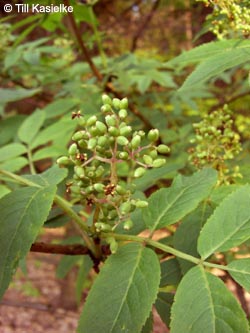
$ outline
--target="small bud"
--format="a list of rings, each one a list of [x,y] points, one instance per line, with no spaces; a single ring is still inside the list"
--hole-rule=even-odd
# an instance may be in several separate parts
[[[158,146],[157,147],[157,151],[162,154],[164,154],[169,153],[170,149],[167,145],[161,144]]]
[[[148,133],[148,139],[152,142],[154,142],[158,140],[159,136],[159,130],[157,129],[151,129]]]
[[[142,167],[138,167],[135,171],[134,173],[134,177],[136,178],[140,178],[141,177],[145,174],[146,170],[146,169]]]
[[[154,160],[152,165],[154,168],[158,168],[163,166],[166,162],[166,160],[164,159],[159,159],[161,158]]]
[[[116,98],[113,98],[112,102],[114,107],[114,108],[118,110],[121,109],[121,103],[120,99]]]
[[[127,138],[123,136],[118,136],[117,139],[117,143],[122,146],[124,146],[128,144],[129,142]]]

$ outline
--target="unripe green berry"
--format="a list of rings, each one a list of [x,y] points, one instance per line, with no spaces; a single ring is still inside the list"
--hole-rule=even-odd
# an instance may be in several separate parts
[[[71,192],[75,194],[80,194],[81,192],[81,190],[79,186],[71,186],[70,189]]]
[[[122,195],[126,194],[126,190],[123,186],[119,185],[117,185],[116,188],[116,192],[121,195]]]
[[[131,208],[131,203],[128,201],[124,202],[123,202],[120,207],[120,211],[122,215],[124,215],[128,214],[131,210],[132,206]]]
[[[94,115],[90,117],[89,117],[86,122],[86,126],[89,127],[95,125],[96,121],[97,121],[97,117]]]
[[[134,177],[136,178],[140,178],[141,177],[145,174],[146,170],[146,169],[142,167],[138,167],[135,171],[134,173]]]
[[[84,138],[83,131],[78,131],[75,133],[74,134],[72,137],[73,142],[74,141],[78,141]]]
[[[105,117],[105,121],[108,126],[116,126],[116,116],[114,115],[108,115]]]
[[[85,172],[83,168],[79,166],[75,166],[74,169],[74,171],[77,177],[82,178],[86,177],[85,176]]]
[[[159,130],[157,129],[151,129],[148,133],[148,137],[149,141],[154,142],[158,140],[159,136]]]
[[[129,156],[127,152],[119,152],[118,157],[119,158],[123,160],[127,160]]]
[[[103,94],[102,96],[102,100],[103,104],[105,104],[112,105],[112,101],[110,97],[106,94]]]
[[[156,159],[158,155],[157,151],[155,148],[153,151],[152,149],[149,153],[149,155],[153,158],[151,159]]]
[[[103,174],[105,170],[101,164],[100,166],[98,166],[95,173],[97,178],[100,178]]]
[[[78,148],[76,143],[72,143],[74,144],[71,144],[68,150],[69,155],[73,156],[74,155],[79,152],[78,149]]]
[[[101,134],[105,134],[107,132],[107,128],[105,124],[103,122],[99,121],[97,121],[95,127],[96,125],[96,127],[99,131]]]
[[[139,135],[135,135],[132,139],[131,141],[131,145],[132,149],[136,149],[140,146],[141,142],[141,137]]]
[[[109,141],[107,137],[105,136],[100,136],[97,140],[97,144],[102,147],[106,147]]]
[[[93,185],[95,190],[99,193],[102,193],[104,190],[104,185],[101,183],[96,183]]]
[[[93,137],[95,137],[101,134],[97,127],[95,126],[91,126],[89,130],[90,135]]]
[[[116,253],[118,248],[118,244],[114,238],[112,237],[113,238],[109,237],[111,238],[107,239],[107,243],[108,242],[110,246],[110,250],[112,254],[115,254]]]
[[[157,147],[157,151],[162,154],[164,154],[169,153],[170,149],[167,145],[161,144],[158,146]]]
[[[87,142],[86,141],[82,139],[83,140],[78,141],[78,146],[81,148],[87,148]]]
[[[116,98],[113,98],[112,103],[115,109],[117,110],[121,109],[121,103],[120,99]]]
[[[111,135],[115,137],[118,136],[119,136],[120,132],[119,131],[116,127],[112,126],[111,125],[108,129],[108,131]]]
[[[112,111],[112,109],[110,105],[108,104],[106,104],[101,107],[101,112],[103,113],[107,113]]]
[[[148,165],[152,165],[153,161],[152,157],[148,155],[143,155],[143,159],[146,164]]]
[[[123,225],[123,228],[126,230],[130,230],[133,226],[133,221],[129,219],[130,220],[125,221]]]
[[[90,138],[88,142],[87,146],[89,150],[93,150],[96,146],[97,142],[96,138]]]
[[[135,206],[138,208],[144,208],[148,206],[148,202],[143,200],[139,200],[135,202]]]
[[[128,100],[126,97],[124,98],[120,101],[120,108],[123,109],[127,109],[128,107]]]
[[[129,142],[127,138],[123,136],[118,136],[117,139],[117,143],[122,146],[124,146],[128,144]]]
[[[57,164],[64,166],[66,166],[70,164],[70,160],[67,156],[63,156],[59,158],[58,158],[56,162],[57,162]]]
[[[100,222],[96,222],[98,223],[95,223],[96,230],[99,231],[111,231],[111,226],[105,223]]]
[[[126,136],[130,135],[130,134],[132,131],[132,127],[130,126],[122,126],[124,127],[119,127],[120,131],[120,134],[124,136]]]
[[[121,109],[118,114],[121,119],[125,119],[126,118],[128,114],[126,109]]]
[[[158,168],[163,166],[166,162],[166,160],[164,159],[159,159],[161,158],[154,160],[152,165],[154,168]]]
[[[84,117],[80,117],[79,119],[78,117],[78,122],[79,126],[84,127],[86,124],[86,119]]]

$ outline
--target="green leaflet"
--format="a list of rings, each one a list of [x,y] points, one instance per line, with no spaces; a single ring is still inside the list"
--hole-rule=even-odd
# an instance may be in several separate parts
[[[155,230],[168,225],[175,223],[196,208],[201,201],[208,196],[212,188],[215,184],[217,180],[217,174],[215,170],[211,169],[204,169],[187,178],[179,175],[175,178],[171,187],[169,188],[159,190],[152,195],[149,200],[149,205],[143,212],[143,217],[148,228],[152,230]]]
[[[202,229],[198,241],[198,251],[204,260],[205,259],[215,252],[218,251],[226,251],[241,244],[245,241],[250,238],[250,213],[249,209],[250,201],[250,185],[245,185],[226,197],[215,210]]]
[[[61,168],[57,165],[55,165],[48,169],[44,172],[40,174],[34,175],[26,175],[22,177],[26,179],[27,179],[41,186],[57,185],[58,184],[64,179],[65,179],[68,173],[68,170],[65,168]]]
[[[243,258],[245,259],[240,259],[232,261],[228,266],[228,268],[230,268],[229,272],[230,274],[233,278],[236,281],[244,288],[249,292],[250,292],[250,258]]]
[[[160,267],[158,259],[155,253],[150,249],[146,248],[140,244],[130,243],[119,248],[117,253],[108,258],[100,272],[89,294],[79,322],[78,332],[83,333],[89,332],[94,333],[139,333],[142,327],[150,313],[152,305],[156,298],[160,281]]]
[[[171,333],[199,333],[203,332],[210,333],[249,333],[248,325],[245,314],[236,300],[220,279],[205,271],[201,266],[198,266],[193,268],[185,275],[178,288],[175,297],[171,313],[171,321],[170,325],[171,329]]]
[[[35,112],[27,117],[21,125],[18,131],[18,136],[21,141],[29,145],[30,145],[37,134],[39,130],[43,124],[45,119],[45,112],[40,110],[38,110]]]
[[[47,186],[49,187],[42,188],[32,187],[19,189],[3,197],[0,202],[0,286],[0,298],[2,297],[9,284],[12,276],[18,264],[19,260],[25,256],[29,250],[48,214],[51,207],[56,190],[56,186]]]
[[[250,48],[250,40],[245,40],[233,39],[231,40],[224,40],[212,42],[207,43],[199,46],[189,51],[184,52],[178,56],[167,62],[166,65],[174,66],[179,66],[183,67],[188,65],[191,63],[199,62],[207,60],[207,59],[217,55],[224,54],[225,52],[229,52],[233,50],[233,49],[237,49],[246,50]]]
[[[188,77],[184,82],[184,83],[179,90],[181,92],[185,90],[191,89],[208,80],[212,78],[217,76],[226,70],[242,64],[249,61],[250,44],[249,43],[248,50],[235,48],[229,51],[225,51],[221,54],[214,56],[210,58],[198,65],[194,71]]]
[[[162,320],[169,328],[170,320],[170,315],[171,309],[173,302],[174,298],[174,294],[170,293],[162,292],[160,292],[157,297],[155,304],[156,309]]]
[[[10,143],[0,148],[0,162],[2,162],[13,158],[21,155],[27,152],[27,150],[25,146],[19,143]]]

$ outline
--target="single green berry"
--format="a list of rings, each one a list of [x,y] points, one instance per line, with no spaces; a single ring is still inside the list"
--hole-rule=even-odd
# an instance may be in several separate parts
[[[105,134],[107,132],[107,128],[105,124],[103,122],[99,121],[97,121],[95,125],[98,130],[99,130],[100,134]]]
[[[95,190],[99,193],[100,193],[104,192],[104,188],[105,186],[101,183],[96,183],[93,185]]]
[[[72,143],[74,144],[71,144],[68,150],[69,155],[73,156],[74,155],[79,152],[78,149],[78,148],[76,143]]]
[[[166,162],[166,160],[164,159],[159,158],[159,159],[154,160],[152,165],[154,168],[158,168],[163,166]]]
[[[142,167],[138,167],[135,171],[134,173],[134,177],[136,178],[140,178],[141,177],[145,174],[146,170],[146,169]]]
[[[120,118],[121,119],[125,119],[126,118],[128,114],[126,109],[121,109],[118,114]]]
[[[90,138],[87,144],[87,147],[89,150],[93,150],[96,146],[97,142],[96,138]]]
[[[120,99],[116,98],[113,98],[112,103],[115,109],[117,110],[121,109],[121,103]]]
[[[124,146],[128,144],[129,143],[128,139],[124,136],[118,136],[117,138],[117,142],[119,145]]]
[[[157,129],[151,129],[148,133],[148,137],[149,141],[154,142],[158,140],[159,136],[159,130]]]
[[[127,160],[129,156],[130,155],[126,152],[119,152],[118,157],[119,158],[123,160]]]
[[[92,116],[91,116],[87,119],[86,124],[87,128],[88,127],[95,125],[96,121],[97,121],[97,117],[94,115]]]
[[[123,228],[126,230],[130,230],[133,226],[133,222],[130,218],[129,220],[126,220],[123,225]]]
[[[108,115],[105,117],[105,121],[108,126],[116,126],[116,120],[117,122],[116,117],[115,115]]]
[[[128,107],[128,100],[126,97],[124,98],[120,101],[120,108],[123,109],[127,109]]]
[[[115,128],[117,127],[112,126],[111,125],[108,129],[109,134],[113,136],[114,137],[115,137],[119,136],[120,132],[119,133],[119,129]]]
[[[84,178],[85,176],[85,172],[83,168],[79,166],[75,166],[74,169],[75,175],[80,178]]]
[[[153,161],[152,157],[148,155],[143,155],[143,161],[148,165],[152,165]]]
[[[110,105],[108,104],[106,104],[101,107],[101,112],[104,113],[108,113],[112,111],[112,109]]]
[[[130,202],[128,201],[124,202],[123,202],[120,207],[120,211],[122,215],[124,215],[128,214],[131,210],[132,207]]]
[[[120,128],[120,134],[124,136],[129,136],[132,131],[132,127],[130,126],[125,126],[121,127],[120,125],[119,130]]]
[[[141,139],[140,135],[136,135],[132,138],[131,143],[132,150],[133,149],[137,149],[140,145],[141,143]]]
[[[66,166],[70,164],[70,158],[69,160],[68,156],[63,156],[59,158],[58,158],[56,162],[57,162],[57,164],[64,166]]]
[[[103,94],[102,96],[102,100],[103,104],[105,104],[112,105],[112,101],[110,97],[106,94]]]
[[[135,206],[138,208],[144,208],[148,206],[148,202],[143,200],[139,200],[135,202]]]
[[[167,145],[161,144],[158,146],[157,147],[157,151],[162,154],[164,154],[169,153],[170,149]]]

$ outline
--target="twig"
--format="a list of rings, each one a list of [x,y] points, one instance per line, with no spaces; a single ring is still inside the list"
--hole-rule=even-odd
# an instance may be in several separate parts
[[[137,43],[139,39],[143,33],[145,29],[146,29],[150,22],[160,3],[160,0],[156,0],[153,4],[153,5],[150,11],[146,16],[144,21],[133,38],[131,49],[131,52],[134,52],[137,46]]]
[[[32,244],[30,251],[33,252],[47,253],[54,254],[74,255],[89,255],[90,253],[89,249],[85,246],[80,244],[70,244],[65,245],[61,244],[50,244],[42,242],[37,242]]]
[[[98,81],[102,81],[103,77],[102,75],[97,68],[92,60],[88,50],[83,41],[79,30],[76,23],[74,16],[71,12],[68,12],[68,16],[69,20],[71,26],[80,48],[93,73],[97,79]],[[64,4],[67,6],[69,6],[70,5],[69,0],[64,0]]]

